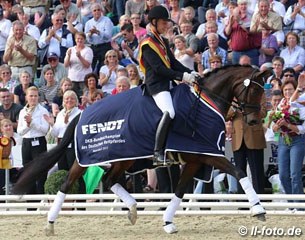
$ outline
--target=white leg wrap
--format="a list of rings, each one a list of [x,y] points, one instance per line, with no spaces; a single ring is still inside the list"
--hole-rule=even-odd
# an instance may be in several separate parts
[[[252,184],[249,180],[248,177],[243,177],[245,178],[240,179],[240,181],[239,181],[244,191],[247,196],[249,202],[251,206],[255,205],[256,203],[260,202],[260,201],[254,189]]]
[[[54,222],[58,216],[58,215],[60,211],[65,198],[66,194],[62,193],[63,192],[58,191],[57,195],[51,208],[49,212],[48,213],[48,221],[50,222]]]
[[[129,208],[136,204],[136,200],[119,184],[117,183],[110,188],[112,192],[116,194],[126,205]]]
[[[164,215],[163,216],[163,221],[166,222],[173,222],[173,218],[175,214],[176,211],[180,205],[180,204],[182,200],[183,199],[179,198],[175,195],[174,196],[171,200],[165,211]]]

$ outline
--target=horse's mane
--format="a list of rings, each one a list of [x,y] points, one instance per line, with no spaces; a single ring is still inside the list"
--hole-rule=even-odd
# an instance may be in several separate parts
[[[220,68],[213,69],[213,70],[205,74],[204,77],[199,79],[198,82],[199,85],[202,85],[204,81],[212,75],[212,76],[217,73],[221,71],[226,70],[233,68],[241,67],[250,68],[254,69],[253,66],[249,65],[245,65],[236,64],[232,65],[227,65]]]

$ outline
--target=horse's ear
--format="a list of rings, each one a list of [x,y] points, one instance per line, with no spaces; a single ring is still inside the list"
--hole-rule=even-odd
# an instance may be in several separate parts
[[[266,82],[268,78],[272,75],[273,75],[273,70],[270,68],[267,69],[263,71],[261,71],[255,74],[256,79],[257,78],[261,78]]]

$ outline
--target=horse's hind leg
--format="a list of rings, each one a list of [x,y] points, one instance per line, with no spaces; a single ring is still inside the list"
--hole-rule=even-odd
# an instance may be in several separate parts
[[[163,228],[165,232],[170,234],[178,232],[177,231],[177,229],[173,222],[173,220],[175,213],[179,207],[185,192],[191,179],[193,179],[193,178],[196,173],[200,168],[203,165],[198,161],[194,162],[187,162],[185,165],[183,170],[178,184],[176,188],[175,194],[171,200],[164,213],[163,218],[164,224]]]
[[[206,163],[215,167],[226,173],[227,173],[233,176],[238,180],[246,195],[251,206],[252,206],[251,211],[252,216],[256,216],[259,220],[265,221],[265,213],[266,213],[265,209],[261,206],[260,201],[257,194],[254,189],[252,184],[249,179],[244,172],[240,169],[236,167],[229,161],[226,158],[222,157],[208,157],[207,161]]]
[[[112,167],[111,168],[107,174],[106,179],[104,180],[106,184],[111,187],[111,191],[117,195],[126,205],[129,209],[128,216],[129,221],[133,226],[136,222],[137,218],[137,207],[136,209],[137,204],[136,200],[118,183],[118,181],[121,175],[134,164],[134,161],[121,161],[123,162],[118,162],[112,163]]]
[[[46,227],[45,228],[45,232],[47,236],[55,235],[54,234],[54,223],[57,218],[60,211],[63,203],[66,196],[66,194],[70,189],[74,182],[81,177],[85,169],[78,164],[76,160],[70,170],[68,174],[68,176],[66,180],[62,185],[56,196],[56,197],[49,212],[48,213],[48,222]]]

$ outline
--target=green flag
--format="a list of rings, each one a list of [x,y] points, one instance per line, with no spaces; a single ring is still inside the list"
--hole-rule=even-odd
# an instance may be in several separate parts
[[[86,193],[88,194],[92,194],[98,185],[104,173],[104,170],[101,168],[97,166],[92,166],[88,167],[86,172],[83,176],[84,181],[86,186]]]

